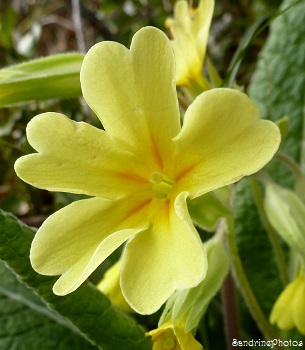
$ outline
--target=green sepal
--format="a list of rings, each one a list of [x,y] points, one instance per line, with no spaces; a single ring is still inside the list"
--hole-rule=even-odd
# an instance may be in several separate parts
[[[190,332],[196,329],[206,310],[209,304],[220,288],[229,270],[229,258],[226,252],[221,238],[216,235],[211,239],[205,243],[205,248],[207,253],[208,265],[207,274],[203,281],[196,287],[186,290],[176,292],[168,301],[161,317],[159,325],[171,319],[172,323],[185,324],[185,333]]]
[[[283,143],[286,139],[288,131],[289,122],[289,118],[288,116],[284,116],[283,118],[277,120],[276,123],[279,128],[281,135],[281,143]]]
[[[303,203],[305,206],[305,179],[301,172],[300,172],[299,176],[296,176],[295,187],[295,192],[300,199]]]
[[[190,215],[194,223],[201,228],[205,229],[206,231],[211,232],[215,230],[217,223],[220,219],[232,214],[232,209],[229,202],[230,200],[230,190],[228,186],[226,186],[221,188],[203,195],[192,200],[188,200],[187,204]]]
[[[281,187],[275,184],[269,184],[266,188],[265,200],[264,203],[265,209],[268,219],[273,227],[276,229],[279,234],[290,247],[301,254],[305,259],[305,206],[298,196],[292,191]]]
[[[110,304],[109,299],[102,294],[95,286],[88,282],[86,282],[74,292],[66,296],[62,297],[57,296],[52,292],[52,288],[58,277],[41,276],[32,269],[29,258],[30,246],[35,233],[35,230],[21,223],[12,215],[4,212],[0,210],[0,257],[15,273],[21,280],[34,290],[49,307],[68,320],[80,331],[80,333],[92,343],[104,350],[113,350],[117,349],[132,350],[147,350],[151,349],[151,343],[149,339],[144,337],[145,330],[140,326],[130,317],[120,310]]]
[[[209,57],[207,55],[206,59],[206,63],[209,80],[212,87],[215,88],[221,87],[223,83],[223,81],[218,73]]]
[[[0,107],[5,107],[13,104],[26,102],[34,100],[42,100],[54,98],[71,98],[81,96],[80,77],[80,71],[84,55],[80,53],[67,53],[31,60],[31,61],[7,67],[0,70]]]

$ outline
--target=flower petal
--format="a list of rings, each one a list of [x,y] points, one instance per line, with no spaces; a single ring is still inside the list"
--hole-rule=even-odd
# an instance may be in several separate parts
[[[99,43],[92,47],[85,57],[81,71],[81,84],[84,96],[87,102],[101,120],[105,129],[114,139],[119,140],[129,149],[148,160],[151,155],[153,160],[160,165],[162,159],[167,158],[171,144],[171,139],[179,133],[180,127],[179,111],[174,79],[174,61],[173,52],[168,39],[159,29],[147,27],[140,30],[134,35],[130,50],[120,44],[113,42],[105,42]]]
[[[293,299],[292,300],[293,304],[292,309],[292,314],[294,323],[297,329],[304,335],[305,335],[305,276],[301,273],[297,278],[296,282],[298,285]]]
[[[187,333],[182,329],[184,328],[176,327],[174,328],[174,332],[179,342],[179,344],[182,350],[186,350],[190,349],[195,350],[202,350],[203,348],[201,344],[195,339],[191,332],[187,332]]]
[[[181,0],[176,2],[174,9],[174,19],[169,19],[166,21],[166,25],[170,30],[174,38],[171,42],[175,54],[177,70],[176,73],[176,81],[177,85],[188,85],[188,80],[201,74],[202,67],[207,47],[208,36],[214,8],[214,0],[201,0],[198,7],[195,9],[189,7],[188,3],[184,0]]]
[[[295,326],[292,314],[291,304],[295,297],[295,293],[298,287],[297,279],[286,286],[276,301],[271,312],[270,317],[270,324],[277,324],[278,327],[283,330],[287,330],[292,328]]]
[[[194,287],[203,279],[206,273],[206,256],[201,242],[197,232],[194,227],[187,211],[186,201],[187,193],[180,193],[176,199],[174,205],[165,199],[160,207],[160,202],[159,202],[150,228],[142,232],[130,241],[127,245],[122,259],[121,282],[121,286],[123,294],[129,304],[140,314],[149,314],[157,311],[173,292],[177,290]]]
[[[33,268],[40,274],[49,275],[62,275],[54,286],[54,294],[64,295],[73,291],[83,283],[88,276],[117,248],[132,236],[148,227],[148,222],[144,220],[145,216],[142,212],[148,202],[145,198],[126,198],[114,201],[98,198],[92,198],[75,202],[58,211],[46,220],[36,234],[31,247],[30,257]]]
[[[177,85],[185,85],[190,77],[200,74],[202,67],[202,60],[197,49],[196,40],[196,33],[192,31],[191,24],[190,11],[188,3],[184,0],[176,2],[174,9],[174,19],[168,19],[165,26],[169,27],[174,38],[171,42],[175,55],[176,65],[176,81]]]
[[[104,131],[82,122],[76,123],[60,113],[44,113],[33,118],[27,126],[27,134],[29,142],[39,153],[29,155],[19,158],[15,165],[15,170],[20,178],[36,187],[54,191],[70,192],[111,198],[115,198],[143,189],[147,188],[145,177],[150,177],[140,161],[136,160],[133,154],[118,149],[115,144]]]
[[[151,336],[153,341],[153,350],[162,350],[166,349],[181,350],[202,350],[203,348],[201,344],[195,339],[191,332],[185,333],[183,327],[184,326],[177,325],[170,322],[163,324],[156,329],[146,333],[147,336]]]
[[[183,127],[179,135],[174,139],[177,147],[177,156],[180,165],[174,171],[179,184],[177,191],[189,191],[191,199],[214,189],[236,182],[244,176],[254,173],[263,167],[272,157],[279,147],[280,139],[280,133],[278,128],[274,123],[259,119],[260,115],[259,109],[244,93],[231,89],[213,89],[200,95],[188,109],[185,115]],[[183,169],[180,168],[183,163]]]
[[[193,24],[194,29],[197,34],[197,47],[199,52],[202,59],[205,57],[208,41],[209,32],[213,15],[214,10],[215,2],[214,0],[200,0],[199,6],[196,10],[196,15]]]

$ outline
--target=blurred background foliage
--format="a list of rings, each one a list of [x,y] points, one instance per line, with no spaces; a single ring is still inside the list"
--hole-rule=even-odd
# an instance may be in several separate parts
[[[0,0],[0,68],[35,58],[68,52],[85,52],[94,44],[103,40],[114,40],[128,46],[133,35],[140,28],[147,25],[155,26],[166,32],[164,22],[167,17],[172,16],[175,0],[106,0],[102,1],[94,0],[72,1],[64,0],[15,0],[9,1]],[[75,120],[83,120],[101,128],[98,120],[85,104],[81,97],[76,99],[36,101],[21,105],[16,105],[0,109],[0,208],[13,214],[29,225],[38,227],[48,215],[75,200],[77,196],[64,193],[53,193],[39,190],[22,182],[14,173],[14,161],[22,155],[32,151],[26,140],[25,131],[27,123],[37,114],[47,111],[55,111],[63,113]],[[266,13],[278,9],[281,0],[217,0],[209,40],[208,53],[219,73],[224,78],[230,62],[242,37],[248,28]],[[198,340],[206,344],[213,338],[213,348],[218,349],[224,348],[224,337],[219,335],[220,326],[223,322],[220,302],[220,298],[216,298],[211,305],[198,333]],[[250,43],[237,76],[237,84],[247,87],[251,78],[260,51],[268,35],[268,26]],[[149,317],[137,316],[139,320],[149,328],[154,328],[157,322],[158,314]],[[244,324],[244,329],[256,329],[250,318],[244,318],[249,320],[249,324]],[[105,270],[114,261],[110,261],[102,266]],[[118,259],[119,251],[111,259]],[[205,332],[209,328],[209,337]]]

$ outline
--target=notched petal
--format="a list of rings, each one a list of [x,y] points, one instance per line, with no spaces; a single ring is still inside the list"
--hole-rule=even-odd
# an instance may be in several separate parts
[[[92,198],[75,202],[58,211],[47,219],[37,232],[31,245],[30,257],[33,268],[39,273],[46,275],[62,275],[54,286],[54,292],[59,295],[63,295],[72,292],[116,249],[131,237],[149,227],[149,222],[145,213],[149,204],[148,198],[136,197],[130,198],[123,198],[116,201],[112,201],[99,198]]]
[[[147,27],[138,31],[133,38],[130,50],[118,43],[108,42],[99,43],[92,47],[85,57],[81,71],[81,84],[84,96],[88,104],[95,112],[103,124],[104,128],[111,136],[122,144],[124,148],[131,150],[141,158],[145,157],[148,163],[156,163],[151,150],[151,139],[155,142],[162,157],[167,159],[170,148],[171,138],[177,135],[180,130],[180,120],[178,102],[174,79],[174,59],[173,52],[168,39],[163,32],[155,28]]]
[[[184,174],[179,180],[180,189],[189,191],[191,199],[210,191],[235,182],[245,176],[255,173],[271,160],[280,145],[280,133],[278,127],[272,122],[260,119],[260,113],[258,108],[244,93],[231,89],[213,89],[200,95],[188,109],[185,115],[184,122],[181,132],[174,140],[176,145],[177,157],[180,161],[179,166],[175,171],[177,175]]]
[[[175,290],[190,288],[196,286],[205,276],[207,267],[206,256],[203,246],[187,212],[186,199],[187,193],[181,193],[174,202],[170,204],[167,200],[163,200],[163,205],[158,207],[154,213],[151,226],[150,228],[142,232],[131,240],[127,245],[122,259],[121,282],[121,286],[123,294],[128,302],[138,313],[145,314],[149,314],[158,310],[161,306]]]
[[[18,159],[15,164],[15,169],[18,176],[26,182],[36,187],[53,191],[69,192],[111,198],[118,198],[123,195],[129,194],[137,189],[145,188],[149,174],[142,161],[137,159],[132,153],[119,149],[115,143],[105,132],[86,123],[73,121],[60,113],[44,113],[32,119],[27,128],[27,134],[29,142],[39,153],[27,155]]]

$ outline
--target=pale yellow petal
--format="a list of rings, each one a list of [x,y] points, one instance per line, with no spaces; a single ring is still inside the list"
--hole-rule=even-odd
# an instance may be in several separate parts
[[[142,232],[130,241],[127,245],[122,259],[121,282],[121,286],[123,294],[128,303],[140,314],[149,314],[158,310],[161,306],[175,290],[179,290],[196,286],[204,277],[206,272],[206,256],[198,234],[193,225],[188,213],[186,203],[186,193],[181,193],[176,199],[174,203],[170,203],[166,198],[162,203],[158,203],[153,214],[152,223],[151,227],[147,230]]]
[[[176,82],[177,86],[187,85],[190,79],[197,76],[202,74],[202,61],[199,55],[196,47],[195,42],[188,34],[184,32],[183,28],[176,28],[177,38],[176,40],[172,41],[172,46],[174,50],[175,54],[176,62]]]
[[[214,9],[214,0],[200,0],[199,6],[196,11],[196,15],[194,19],[193,26],[197,34],[196,36],[197,42],[197,46],[199,54],[202,60],[204,59],[206,52],[208,41],[209,32],[213,15]]]
[[[162,350],[166,349],[177,350],[182,350],[179,344],[175,334],[173,330],[173,326],[167,326],[163,325],[157,329],[151,331],[146,334],[148,337],[149,335],[152,337],[153,345],[153,350]]]
[[[201,74],[202,64],[202,59],[199,54],[196,41],[196,33],[193,33],[191,26],[190,9],[187,2],[183,0],[179,0],[175,5],[174,10],[174,19],[167,21],[174,39],[171,42],[175,54],[176,66],[176,85],[186,85],[190,77]]]
[[[300,274],[297,279],[295,283],[297,284],[297,289],[295,292],[295,294],[292,302],[293,304],[291,312],[292,312],[293,320],[296,327],[304,336],[305,334],[305,276],[302,274]]]
[[[158,328],[146,333],[147,336],[151,336],[153,341],[153,350],[163,350],[167,349],[180,350],[201,350],[203,349],[202,345],[198,342],[190,332],[186,333],[185,334],[183,325],[179,325],[171,322],[168,322],[163,324]]]
[[[270,324],[276,324],[280,329],[285,330],[289,330],[295,326],[292,313],[292,306],[295,295],[298,285],[295,280],[287,285],[278,298],[272,309],[270,316]]]
[[[180,130],[179,111],[174,79],[174,56],[168,39],[159,29],[147,27],[140,30],[134,35],[130,50],[122,45],[112,42],[104,42],[97,44],[91,48],[85,57],[81,72],[81,83],[84,96],[87,102],[101,120],[106,131],[126,148],[146,159],[148,163],[153,162],[160,168],[164,159],[168,158],[171,146],[171,140]]]
[[[44,113],[33,118],[27,126],[27,135],[29,143],[40,153],[27,155],[18,159],[15,165],[17,175],[26,182],[36,187],[53,191],[77,193],[112,198],[116,198],[145,188],[149,177],[149,172],[143,167],[142,162],[129,152],[119,149],[104,131],[82,122],[75,122],[60,113]]]
[[[174,19],[167,20],[166,25],[171,31],[173,38],[171,41],[174,51],[176,60],[176,81],[177,85],[188,85],[188,82],[197,77],[202,75],[202,67],[206,52],[209,32],[214,8],[214,0],[201,0],[197,8],[195,9],[191,8],[185,0],[180,0],[175,4],[174,11]]]
[[[176,191],[189,191],[191,199],[212,190],[238,181],[242,177],[256,172],[269,162],[279,147],[280,139],[280,133],[278,127],[271,122],[259,119],[260,113],[258,108],[244,93],[231,89],[213,89],[200,95],[188,109],[185,115],[183,127],[180,133],[175,139],[177,152],[176,156],[180,160],[174,171],[176,180],[180,183]]]
[[[184,328],[176,327],[174,328],[174,332],[178,340],[180,346],[182,350],[202,350],[203,348],[201,344],[195,339],[191,332],[185,333],[183,329]]]
[[[40,274],[49,275],[62,275],[54,286],[54,294],[64,295],[73,291],[117,248],[132,236],[148,227],[148,223],[143,212],[149,202],[147,199],[133,197],[114,201],[98,198],[87,199],[75,202],[58,211],[46,220],[36,234],[32,243],[30,257],[33,268]]]
[[[120,308],[126,312],[131,312],[133,311],[129,305],[124,298],[120,286],[120,269],[121,265],[120,261],[118,261],[108,269],[104,275],[102,280],[98,283],[97,288],[109,298],[112,303]]]

